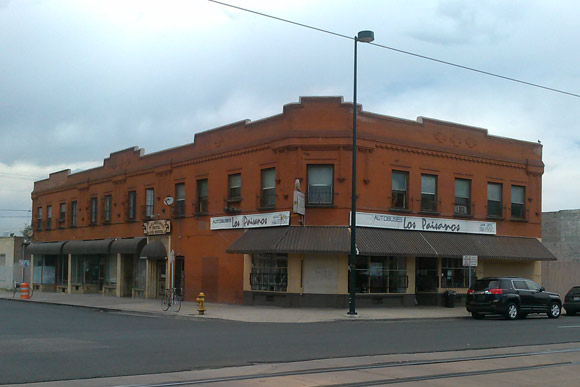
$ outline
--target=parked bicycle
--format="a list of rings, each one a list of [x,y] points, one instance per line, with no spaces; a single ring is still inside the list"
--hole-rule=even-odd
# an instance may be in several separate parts
[[[162,310],[167,311],[171,307],[172,311],[179,312],[181,308],[181,299],[178,293],[176,288],[172,288],[170,289],[166,289],[163,297],[161,301]]]
[[[21,283],[19,282],[14,281],[13,290],[13,298],[15,298],[18,293],[19,296],[21,289]],[[29,285],[29,298],[32,298],[33,292],[33,287],[30,283]]]

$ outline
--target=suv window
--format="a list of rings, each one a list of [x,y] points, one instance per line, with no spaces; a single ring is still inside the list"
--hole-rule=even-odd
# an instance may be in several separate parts
[[[526,283],[529,289],[535,291],[540,291],[541,288],[542,287],[535,283],[535,282],[527,280]]]
[[[580,293],[580,287],[573,287],[571,290],[570,288],[569,295],[574,296],[579,295]]]
[[[482,280],[477,280],[473,287],[475,291],[479,291],[492,288],[493,289],[495,289],[499,287],[500,281],[496,279],[480,279]]]
[[[513,282],[515,289],[528,290],[529,290],[528,285],[527,287],[526,281],[522,280],[514,280]]]
[[[511,289],[513,288],[510,280],[503,279],[501,280],[500,281],[500,288],[504,290]]]

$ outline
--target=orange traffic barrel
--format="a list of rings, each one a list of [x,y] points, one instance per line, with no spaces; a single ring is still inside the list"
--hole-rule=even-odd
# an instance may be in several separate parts
[[[20,298],[23,299],[29,299],[29,284],[27,283],[21,283],[20,286]]]

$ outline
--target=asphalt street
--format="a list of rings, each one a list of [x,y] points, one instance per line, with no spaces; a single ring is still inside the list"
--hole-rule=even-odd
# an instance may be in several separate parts
[[[0,383],[6,384],[170,372],[208,368],[355,356],[445,351],[575,342],[580,341],[580,318],[563,316],[555,320],[540,317],[508,322],[500,318],[478,321],[468,318],[412,320],[402,321],[350,321],[298,324],[247,323],[217,320],[198,320],[139,316],[66,306],[0,301]]]

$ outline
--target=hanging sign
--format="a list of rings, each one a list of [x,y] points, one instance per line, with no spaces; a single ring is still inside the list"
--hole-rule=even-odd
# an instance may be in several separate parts
[[[169,220],[152,220],[154,221],[145,222],[143,225],[144,234],[149,236],[154,235],[162,235],[167,234],[171,232],[171,224]]]
[[[301,192],[296,190],[294,191],[293,206],[293,212],[298,214],[305,215],[305,194]]]
[[[210,219],[210,230],[229,229],[257,228],[262,227],[285,226],[289,226],[290,212],[285,210],[284,212],[279,212],[259,214],[239,215],[235,216],[215,217]]]

